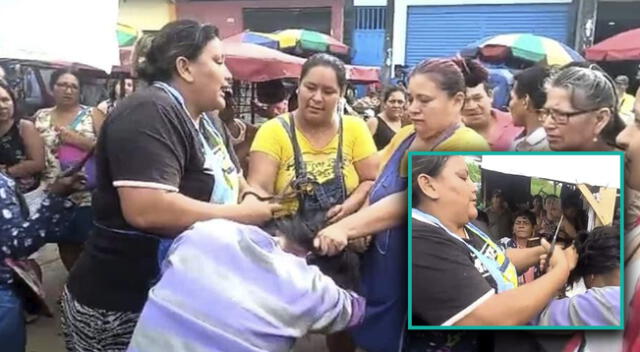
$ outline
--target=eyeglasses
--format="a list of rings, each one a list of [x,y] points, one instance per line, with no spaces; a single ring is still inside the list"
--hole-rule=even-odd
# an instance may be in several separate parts
[[[65,90],[77,91],[80,88],[76,85],[72,84],[61,83],[57,83],[56,82],[55,87],[60,89]]]
[[[597,111],[601,109],[601,107],[593,109],[577,111],[575,112],[565,112],[556,110],[548,109],[544,109],[540,110],[539,121],[543,122],[549,117],[551,117],[552,121],[557,124],[564,125],[568,123],[570,118],[589,113]]]

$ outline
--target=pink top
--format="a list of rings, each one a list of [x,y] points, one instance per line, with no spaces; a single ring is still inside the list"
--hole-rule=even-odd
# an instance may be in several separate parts
[[[495,125],[489,136],[488,141],[492,151],[509,151],[515,139],[523,132],[524,128],[514,126],[511,115],[510,114],[496,109],[492,109],[492,116],[495,120]]]

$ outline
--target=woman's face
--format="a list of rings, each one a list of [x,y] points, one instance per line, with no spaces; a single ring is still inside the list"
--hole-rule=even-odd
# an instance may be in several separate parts
[[[0,122],[4,122],[12,119],[14,114],[15,108],[13,102],[9,93],[4,88],[0,87]]]
[[[302,112],[302,117],[307,121],[313,124],[321,124],[331,122],[334,115],[337,110],[337,105],[341,96],[341,92],[336,73],[331,67],[319,65],[311,68],[301,80],[298,95],[298,110]]]
[[[405,112],[406,102],[405,94],[399,91],[394,91],[384,103],[385,114],[390,117],[397,119],[401,118]]]
[[[65,73],[58,78],[53,87],[53,95],[55,100],[56,106],[71,106],[79,104],[80,88],[78,78],[74,75],[69,73]]]
[[[464,99],[464,94],[460,92],[451,97],[439,87],[430,74],[415,74],[410,80],[408,85],[409,99],[408,114],[410,119],[414,125],[417,136],[423,140],[429,140],[439,135],[453,124],[460,121],[460,111],[462,107]]]
[[[513,234],[518,238],[523,239],[527,239],[532,236],[533,232],[533,225],[530,221],[526,216],[520,216],[515,219],[513,227]]]
[[[556,198],[549,198],[545,200],[545,206],[544,208],[547,214],[547,217],[553,219],[559,219],[562,214],[561,203],[560,205],[560,200]]]
[[[448,210],[453,222],[457,224],[465,224],[476,218],[478,214],[476,206],[477,194],[476,186],[471,180],[467,166],[464,157],[460,156],[451,156],[445,163],[439,175],[431,178],[431,187],[425,192],[422,182],[419,180],[424,193],[435,202],[439,208]]]
[[[526,124],[527,109],[526,102],[527,101],[526,97],[519,98],[515,92],[517,84],[516,82],[510,93],[509,112],[511,113],[514,125],[517,126],[525,126]]]
[[[131,79],[125,79],[124,82],[124,97],[126,97],[130,95],[133,91],[134,87],[133,80]],[[116,97],[119,98],[121,94],[121,83],[122,82],[118,81],[115,86],[115,89]]]
[[[232,76],[224,63],[224,56],[221,41],[217,38],[210,41],[203,49],[200,55],[196,60],[190,62],[193,91],[198,93],[195,99],[200,110],[205,111],[220,110],[225,107],[225,91],[230,87],[229,82]]]
[[[543,126],[546,132],[549,145],[551,150],[558,151],[580,151],[592,144],[594,139],[598,136],[609,120],[609,116],[598,118],[600,111],[592,111],[579,114],[569,117],[565,123],[559,123],[555,121],[549,116],[545,116],[543,122]],[[563,88],[553,87],[548,91],[545,109],[558,118],[564,118],[561,116],[581,111],[572,106],[570,92]]]
[[[634,121],[627,125],[627,126],[617,137],[616,142],[621,148],[625,150],[625,180],[627,185],[633,189],[640,191],[640,89],[635,101],[634,113],[635,115]]]
[[[475,87],[467,88],[466,93],[466,98],[462,112],[463,123],[472,128],[486,126],[491,118],[492,104],[492,97],[489,93],[488,95],[483,82]]]

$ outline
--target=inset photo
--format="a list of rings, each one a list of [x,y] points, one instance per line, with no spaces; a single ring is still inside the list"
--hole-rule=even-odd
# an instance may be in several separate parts
[[[408,203],[409,209],[409,329],[495,329],[622,330],[624,321],[623,280],[624,276],[622,231],[624,194],[620,191],[623,181],[623,154],[618,152],[584,153],[499,153],[411,152],[409,156],[410,181]]]

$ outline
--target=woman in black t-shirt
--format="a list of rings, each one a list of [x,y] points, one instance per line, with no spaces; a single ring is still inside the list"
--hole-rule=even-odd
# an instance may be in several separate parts
[[[149,87],[135,93],[117,105],[104,125],[96,149],[98,176],[93,201],[95,216],[94,233],[88,241],[84,252],[71,272],[62,299],[62,324],[68,351],[122,351],[126,349],[149,290],[159,276],[159,264],[174,238],[196,222],[216,218],[223,218],[247,224],[260,224],[268,221],[279,206],[260,201],[255,197],[248,197],[238,205],[239,194],[245,190],[245,182],[225,147],[222,132],[203,113],[224,108],[224,91],[229,88],[230,75],[224,64],[224,57],[216,27],[186,20],[168,23],[154,39],[146,55],[146,60],[138,66],[139,76],[149,83]]]
[[[571,248],[566,252],[556,247],[551,258],[548,272],[533,282],[518,287],[516,270],[523,271],[535,264],[548,248],[548,243],[538,247],[523,249],[509,249],[505,251],[497,245],[481,230],[470,223],[477,215],[475,185],[470,179],[464,156],[414,156],[412,173],[414,194],[412,216],[412,267],[413,297],[412,306],[413,324],[432,325],[524,325],[539,313],[564,285],[576,261],[575,249]]]

